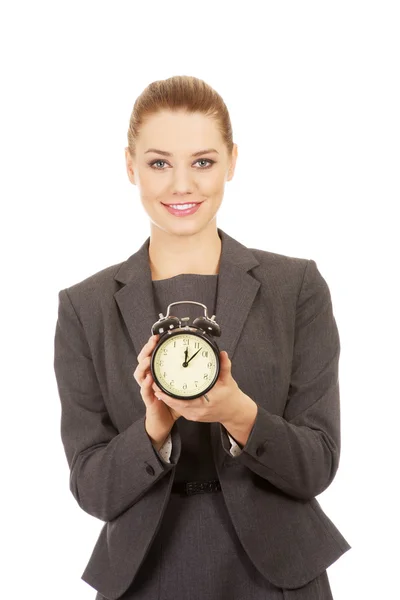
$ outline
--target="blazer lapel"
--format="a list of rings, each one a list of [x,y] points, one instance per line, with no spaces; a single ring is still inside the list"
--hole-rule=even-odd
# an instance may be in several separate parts
[[[218,228],[218,233],[222,241],[221,256],[219,271],[215,321],[221,326],[221,336],[215,339],[220,350],[226,350],[231,361],[233,356],[244,325],[261,283],[247,272],[259,264],[253,253],[245,246]],[[150,238],[147,238],[138,251],[128,258],[121,266],[114,278],[125,285],[116,292],[114,296],[137,354],[141,351],[151,335],[151,327],[159,318],[154,304],[151,273],[148,252]],[[199,316],[203,311],[199,306]]]

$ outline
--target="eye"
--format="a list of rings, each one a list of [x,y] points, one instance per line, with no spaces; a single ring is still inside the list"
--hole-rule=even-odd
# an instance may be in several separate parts
[[[154,165],[158,163],[164,163],[166,162],[160,159],[149,163],[148,163],[153,169],[154,167]],[[164,170],[162,169],[155,169],[158,170]]]
[[[199,163],[200,162],[205,162],[210,163],[205,167],[201,167],[200,170],[204,170],[210,168],[215,162],[214,160],[208,159],[199,159],[195,162]],[[165,163],[167,162],[161,159],[159,159],[152,162],[148,163],[150,167],[151,167],[156,170],[164,170],[166,169],[155,167],[154,165],[158,163]]]
[[[209,164],[206,168],[210,168],[215,161],[214,161],[210,159],[200,159],[197,161],[195,162],[208,162]]]

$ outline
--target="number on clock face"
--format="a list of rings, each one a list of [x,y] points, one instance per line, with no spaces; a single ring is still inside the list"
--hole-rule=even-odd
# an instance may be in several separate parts
[[[183,396],[192,396],[200,393],[207,388],[214,379],[217,371],[217,364],[214,350],[207,340],[194,335],[178,334],[164,341],[156,353],[153,367],[158,380],[167,389],[171,392]],[[184,368],[184,365],[187,356],[188,365]]]

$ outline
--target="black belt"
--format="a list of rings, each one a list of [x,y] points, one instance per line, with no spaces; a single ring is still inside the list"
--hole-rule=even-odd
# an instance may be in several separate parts
[[[186,495],[190,495],[200,493],[207,493],[219,491],[221,490],[221,486],[219,480],[215,480],[204,481],[182,482],[175,482],[173,483],[171,492],[178,493]]]

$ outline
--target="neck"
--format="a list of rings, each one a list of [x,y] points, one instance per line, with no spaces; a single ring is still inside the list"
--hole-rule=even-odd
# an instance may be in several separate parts
[[[164,231],[152,224],[149,248],[149,262],[153,280],[169,278],[181,274],[193,273],[200,274],[218,274],[222,243],[214,220],[208,227],[191,235],[178,235]]]

